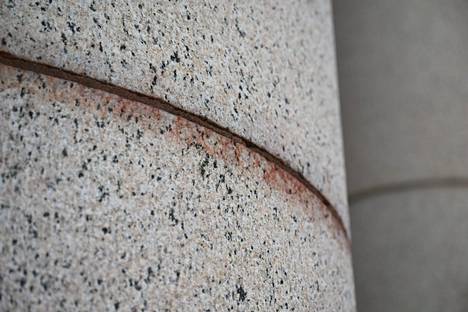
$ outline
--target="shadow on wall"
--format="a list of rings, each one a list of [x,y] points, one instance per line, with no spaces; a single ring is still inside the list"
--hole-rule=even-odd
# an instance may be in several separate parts
[[[461,0],[440,1],[432,0],[418,0],[402,1],[366,0],[357,2],[334,0],[334,11],[338,66],[352,226],[357,302],[359,311],[467,311],[468,274],[468,167],[465,163],[468,155],[468,61],[468,2]]]

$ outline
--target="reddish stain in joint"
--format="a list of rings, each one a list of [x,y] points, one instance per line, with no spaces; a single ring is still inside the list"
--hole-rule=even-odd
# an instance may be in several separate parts
[[[171,129],[166,134],[175,139],[179,143],[183,142],[188,145],[197,144],[209,155],[223,160],[227,163],[233,163],[243,168],[249,168],[253,174],[256,170],[260,175],[263,167],[263,177],[270,187],[290,195],[297,195],[308,192],[307,188],[288,172],[269,161],[258,153],[252,151],[243,144],[234,141],[230,138],[220,135],[209,129],[198,125],[180,116],[175,116],[168,114],[164,117],[172,117]],[[51,92],[44,93],[50,98],[59,101],[73,101],[80,98],[80,104],[91,105],[102,117],[109,116],[108,108],[113,104],[113,115],[126,119],[134,117],[139,119],[143,127],[153,123],[157,120],[161,120],[161,112],[158,108],[129,100],[116,95],[101,91],[89,89],[80,84],[67,82],[68,87],[64,88],[63,83],[53,77],[43,76]]]
[[[188,121],[183,118],[179,116],[175,116],[175,122],[172,123],[170,131],[168,134],[171,137],[180,143],[180,142],[182,138],[182,133],[184,129],[188,128]],[[186,138],[185,142],[190,143],[186,140],[190,138]]]
[[[176,116],[169,135],[180,143],[183,142],[188,145],[196,144],[202,147],[205,152],[211,156],[222,160],[227,163],[232,163],[238,166],[249,170],[253,173],[258,172],[269,186],[276,190],[292,196],[302,202],[310,200],[310,191],[294,176],[273,162],[269,161],[258,153],[253,152],[242,143],[238,143],[229,138],[219,135],[211,130],[197,125],[189,121],[182,117]]]
[[[254,153],[252,156],[253,160],[252,162],[254,166],[254,168],[260,168],[261,157],[258,153]]]
[[[227,163],[240,165],[244,168],[252,168],[251,172],[254,176],[256,172],[262,174],[263,168],[263,178],[270,187],[301,201],[305,205],[301,205],[307,214],[313,217],[310,209],[317,203],[323,211],[322,216],[335,226],[336,235],[341,237],[341,227],[336,218],[332,218],[333,214],[328,211],[326,205],[292,174],[282,168],[274,162],[267,159],[261,154],[254,151],[243,144],[209,129],[198,125],[180,116],[173,117],[173,115],[164,112],[164,117],[173,128],[165,134],[175,138],[179,141],[188,144],[198,144],[211,156],[223,159]],[[102,91],[94,90],[77,83],[68,82],[64,89],[64,82],[48,76],[41,76],[42,82],[46,82],[48,90],[42,90],[42,84],[38,84],[39,88],[32,87],[18,81],[4,84],[4,88],[24,86],[34,93],[38,92],[52,101],[61,101],[87,105],[104,116],[109,116],[108,108],[113,104],[113,116],[123,118],[133,117],[145,120],[143,126],[154,125],[154,120],[161,120],[161,111],[156,107],[125,99],[117,95]],[[0,66],[0,73],[6,77],[15,74],[14,70]],[[330,180],[327,176],[326,183]],[[80,99],[79,103],[74,101]]]
[[[284,170],[285,169],[280,168],[274,163],[269,162],[266,166],[265,171],[263,176],[265,181],[272,187],[285,193],[291,195],[302,195],[310,192],[305,186],[289,173]]]

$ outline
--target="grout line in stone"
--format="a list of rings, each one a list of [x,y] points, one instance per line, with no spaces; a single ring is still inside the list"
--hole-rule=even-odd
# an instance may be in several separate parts
[[[263,157],[285,171],[302,184],[320,200],[333,217],[348,243],[350,245],[350,239],[343,221],[336,209],[321,191],[320,191],[313,185],[300,173],[296,171],[278,157],[270,153],[265,149],[246,139],[232,132],[227,128],[223,127],[207,118],[192,113],[179,108],[162,99],[150,96],[137,92],[77,73],[42,63],[21,58],[8,52],[0,51],[0,63],[9,66],[37,73],[58,78],[63,80],[75,82],[92,89],[100,90],[132,101],[155,107],[174,115],[179,116],[189,121],[209,129],[242,145]]]
[[[380,185],[379,186],[371,187],[351,193],[348,197],[350,205],[370,198],[388,194],[407,192],[420,190],[424,190],[442,188],[468,188],[468,178],[464,177],[445,177],[441,178],[433,178],[398,182]]]

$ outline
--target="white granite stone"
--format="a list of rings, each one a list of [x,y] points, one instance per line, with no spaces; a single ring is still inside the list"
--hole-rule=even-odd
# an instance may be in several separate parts
[[[58,79],[0,66],[0,252],[0,310],[66,310],[233,311],[263,311],[284,310],[307,311],[355,311],[352,270],[348,240],[321,201],[294,178],[245,147],[200,126],[145,105]]]
[[[337,209],[348,226],[345,180],[337,92],[330,0],[266,1],[132,1],[123,0],[101,1],[21,1],[11,0],[0,7],[2,23],[0,27],[1,49],[20,57],[62,68],[165,100],[178,107],[209,119],[264,148],[286,162],[320,190]]]

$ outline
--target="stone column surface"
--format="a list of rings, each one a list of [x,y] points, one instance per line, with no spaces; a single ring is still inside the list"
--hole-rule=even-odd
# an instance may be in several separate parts
[[[207,2],[137,1],[8,1],[0,6],[0,207],[0,310],[42,310],[255,311],[287,310],[306,311],[355,311],[346,192],[337,87],[331,6],[328,0],[283,2],[267,1]]]
[[[445,1],[366,1],[359,2],[335,1],[335,13],[340,84],[344,128],[345,150],[353,230],[353,252],[356,280],[357,300],[359,311],[465,311],[467,306],[468,280],[468,199],[466,191],[468,184],[468,167],[466,163],[468,152],[468,99],[468,2],[455,0]]]

